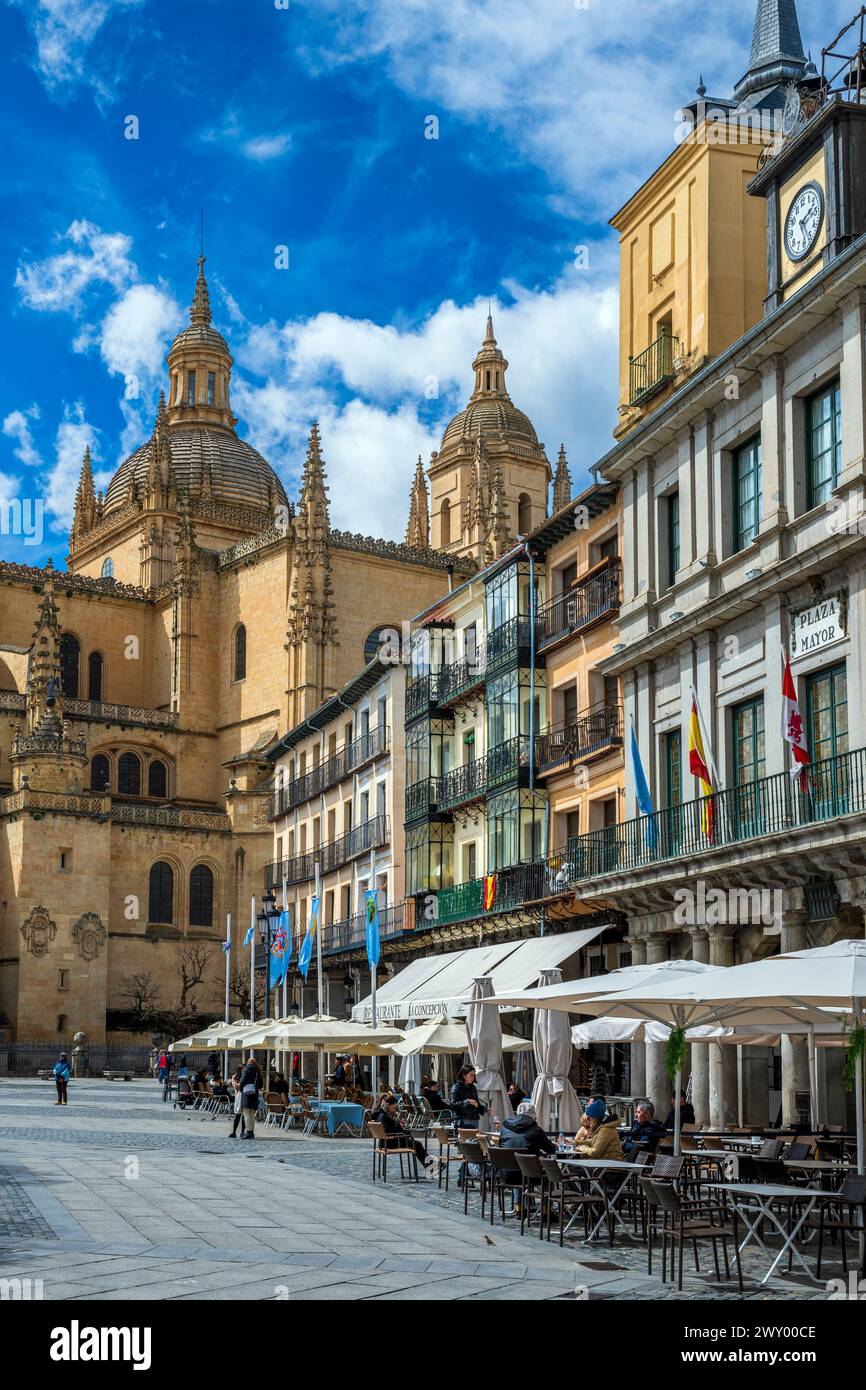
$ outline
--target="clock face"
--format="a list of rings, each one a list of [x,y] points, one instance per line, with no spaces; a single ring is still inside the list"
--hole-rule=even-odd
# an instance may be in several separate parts
[[[785,250],[791,262],[799,262],[806,258],[816,245],[824,219],[824,195],[819,183],[809,182],[797,193],[791,205],[785,222],[784,237]]]

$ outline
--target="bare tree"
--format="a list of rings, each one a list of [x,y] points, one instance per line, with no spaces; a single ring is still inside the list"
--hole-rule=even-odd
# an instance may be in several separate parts
[[[238,1010],[240,1016],[244,1018],[251,1018],[250,999],[250,983],[249,972],[235,969],[230,978],[230,1004]],[[264,977],[262,972],[257,972],[256,979],[256,1015],[261,1017],[264,1009],[265,993]]]
[[[155,1009],[160,987],[150,972],[141,972],[125,977],[122,983],[121,996],[129,1011],[139,1019],[152,1015]]]
[[[188,943],[180,948],[177,958],[176,969],[179,986],[178,1002],[176,1011],[180,1015],[185,1015],[195,1010],[196,1006],[193,999],[193,995],[198,986],[203,982],[212,958],[210,950],[204,944]]]

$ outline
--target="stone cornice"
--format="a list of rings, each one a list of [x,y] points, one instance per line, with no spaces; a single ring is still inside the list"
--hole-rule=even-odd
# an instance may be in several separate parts
[[[54,571],[55,591],[59,594],[77,592],[101,597],[150,602],[152,596],[142,588],[106,578],[95,578],[78,574],[72,571]],[[40,591],[45,581],[47,571],[37,567],[8,562],[0,562],[0,582],[25,584]]]

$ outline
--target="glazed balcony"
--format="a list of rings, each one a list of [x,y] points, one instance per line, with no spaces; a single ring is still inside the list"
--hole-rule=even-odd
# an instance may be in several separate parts
[[[541,607],[538,611],[536,626],[537,647],[539,652],[547,651],[603,621],[612,619],[619,611],[621,600],[621,562],[617,556],[601,562],[586,579]]]
[[[798,830],[866,813],[866,748],[813,763],[807,768],[805,789],[802,777],[795,782],[787,772],[766,777],[670,808],[573,837],[568,846],[568,871],[574,883],[649,867],[672,860],[759,841],[775,835],[790,836]]]
[[[568,721],[550,727],[535,738],[536,776],[543,776],[599,758],[623,746],[623,710],[621,705],[604,705],[587,711]]]
[[[484,644],[480,644],[472,658],[454,662],[443,668],[436,677],[436,702],[440,708],[455,703],[469,694],[484,686],[486,673],[486,653]]]
[[[629,404],[633,406],[640,404],[661,390],[674,379],[674,362],[680,351],[679,340],[667,332],[663,332],[643,353],[629,359]]]

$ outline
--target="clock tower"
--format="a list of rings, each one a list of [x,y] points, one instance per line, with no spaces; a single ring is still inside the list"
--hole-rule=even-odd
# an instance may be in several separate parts
[[[815,69],[788,84],[784,108],[776,131],[761,154],[757,176],[749,183],[749,193],[766,198],[767,254],[767,291],[764,301],[765,314],[771,312],[796,293],[866,230],[866,52],[863,47],[863,17],[860,13],[823,54],[820,75]]]

